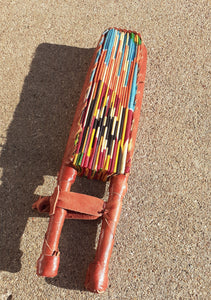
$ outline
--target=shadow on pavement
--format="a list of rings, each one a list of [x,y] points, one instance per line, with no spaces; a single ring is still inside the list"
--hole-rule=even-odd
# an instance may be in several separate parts
[[[6,143],[3,147],[0,164],[3,169],[2,183],[1,187],[0,214],[1,237],[0,246],[1,250],[0,261],[0,269],[11,272],[19,272],[22,265],[20,261],[22,254],[19,248],[22,235],[29,217],[41,217],[37,213],[32,211],[31,207],[35,199],[34,193],[37,187],[43,184],[43,175],[56,176],[59,169],[77,104],[84,81],[94,50],[45,43],[38,46],[34,55],[29,72],[25,79],[19,102],[8,130]],[[73,221],[66,221],[63,229],[60,246],[62,254],[58,278],[46,279],[49,283],[68,288],[83,289],[83,275],[85,278],[85,270],[94,254],[95,241],[98,221]],[[79,179],[73,186],[73,191],[85,193],[99,197],[103,197],[106,185],[100,182],[91,183],[85,179]]]

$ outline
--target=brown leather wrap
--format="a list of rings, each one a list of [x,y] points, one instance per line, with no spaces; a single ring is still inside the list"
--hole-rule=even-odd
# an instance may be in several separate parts
[[[60,254],[58,248],[59,240],[61,233],[62,228],[67,214],[67,210],[57,207],[56,206],[55,213],[50,216],[50,218],[47,231],[45,235],[45,238],[42,249],[42,253],[39,258],[37,262],[37,275],[42,276],[49,277],[53,277],[57,275],[60,260],[59,256]],[[72,184],[75,180],[77,173],[74,169],[66,166],[62,166],[60,173],[58,177],[59,185],[59,190],[64,191],[69,191]]]
[[[66,215],[66,210],[59,208],[57,208],[55,214],[50,217],[50,219],[47,231],[45,235],[45,239],[43,244],[42,253],[39,258],[37,262],[37,275],[41,276],[50,277],[54,277],[57,275],[60,259],[59,257],[60,255],[58,248],[59,240],[61,232]]]
[[[109,197],[103,217],[102,226],[97,249],[95,258],[93,262],[89,266],[86,277],[85,286],[87,289],[93,292],[100,293],[104,292],[107,287],[108,283],[108,267],[113,247],[115,234],[120,215],[122,204],[122,200],[126,192],[127,188],[127,182],[128,176],[124,175],[118,175],[113,177],[112,176],[109,192]]]

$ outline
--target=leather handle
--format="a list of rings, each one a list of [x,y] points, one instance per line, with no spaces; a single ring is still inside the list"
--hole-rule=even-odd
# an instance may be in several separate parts
[[[46,232],[41,254],[37,262],[37,275],[47,277],[55,277],[58,271],[60,259],[60,255],[58,247],[60,237],[65,218],[66,218],[67,212],[64,208],[56,207],[54,213],[50,217],[48,228]],[[60,191],[69,191],[76,178],[77,172],[76,170],[70,167],[62,165],[58,179],[58,185]]]
[[[48,227],[47,232],[46,232],[41,254],[37,262],[37,275],[39,276],[50,277],[54,277],[57,275],[60,261],[60,254],[58,248],[59,241],[62,229],[66,215],[67,211],[61,208],[57,208],[54,215],[50,216],[49,224]]]
[[[89,290],[93,292],[99,293],[103,293],[106,289],[108,285],[108,271],[109,263],[113,247],[115,234],[121,211],[122,204],[122,200],[126,192],[127,188],[128,175],[118,175],[113,177],[112,176],[109,192],[109,197],[103,217],[102,226],[95,258],[93,262],[89,265],[86,277],[85,283],[85,287]]]

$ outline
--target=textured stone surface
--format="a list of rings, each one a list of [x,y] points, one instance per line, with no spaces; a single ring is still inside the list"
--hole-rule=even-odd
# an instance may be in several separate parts
[[[209,299],[209,249],[208,222],[209,211],[208,194],[208,134],[209,120],[208,99],[210,95],[210,10],[208,1],[77,1],[5,1],[1,2],[1,67],[0,71],[1,85],[1,132],[0,136],[1,152],[0,164],[1,170],[1,200],[0,219],[1,223],[0,288],[0,299],[189,299]],[[99,37],[106,27],[116,26],[140,31],[148,51],[147,76],[140,123],[128,192],[125,198],[110,267],[110,286],[103,296],[93,295],[83,289],[86,269],[93,256],[100,225],[98,221],[89,222],[73,221],[66,222],[62,234],[60,248],[62,254],[59,275],[53,279],[37,278],[35,265],[40,252],[48,221],[47,216],[41,216],[30,210],[37,194],[50,194],[54,187],[56,175],[60,165],[70,126],[88,66]],[[77,180],[74,189],[106,198],[107,190],[103,184]]]

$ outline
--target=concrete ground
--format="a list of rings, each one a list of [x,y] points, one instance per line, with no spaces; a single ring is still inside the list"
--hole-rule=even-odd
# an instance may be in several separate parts
[[[209,292],[209,249],[208,222],[209,215],[208,196],[208,133],[209,123],[208,98],[210,94],[210,7],[208,1],[163,1],[159,0],[153,1],[40,1],[4,1],[0,2],[1,14],[1,90],[1,132],[0,136],[1,152],[0,164],[1,170],[1,200],[0,217],[1,221],[0,262],[1,275],[0,288],[0,299],[141,299],[145,300],[160,299],[211,299]],[[140,31],[148,51],[148,60],[146,82],[135,153],[129,183],[129,189],[124,201],[110,266],[109,287],[103,295],[95,295],[85,291],[83,285],[87,267],[94,254],[100,226],[100,221],[66,221],[60,243],[61,263],[58,276],[52,279],[38,278],[36,274],[36,261],[39,256],[49,217],[31,211],[31,206],[38,194],[47,195],[53,191],[56,175],[60,165],[75,109],[90,60],[101,33],[107,28],[114,26]],[[77,180],[73,190],[90,193],[106,199],[108,188],[100,184]]]

